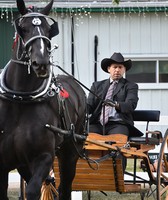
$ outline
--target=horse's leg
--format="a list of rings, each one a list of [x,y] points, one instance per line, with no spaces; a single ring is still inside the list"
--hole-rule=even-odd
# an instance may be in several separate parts
[[[8,171],[4,170],[1,168],[0,169],[0,200],[8,200],[7,194],[8,186]]]
[[[26,188],[26,194],[27,200],[39,200],[41,193],[41,187],[43,182],[48,175],[52,165],[53,161],[51,154],[45,153],[43,154],[34,160],[32,164],[31,163],[32,169],[32,176]]]
[[[71,200],[72,180],[73,181],[75,175],[76,169],[76,165],[78,157],[77,156],[70,153],[65,154],[67,155],[66,157],[62,158],[59,159],[59,163],[60,177],[59,194],[59,200]]]
[[[27,183],[28,183],[32,175],[31,174],[30,169],[26,166],[22,167],[17,168],[18,171],[20,175],[26,182]]]
[[[25,182],[28,184],[28,183],[31,178],[31,174],[30,170],[28,166],[21,166],[23,167],[18,167],[17,169],[19,173],[22,178],[21,180],[20,178],[20,193],[19,200],[23,200],[26,199],[25,194],[26,185]]]

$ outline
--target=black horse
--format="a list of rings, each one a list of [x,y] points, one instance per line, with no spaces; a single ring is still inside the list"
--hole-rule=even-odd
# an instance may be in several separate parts
[[[58,34],[58,27],[56,22],[48,16],[53,4],[53,0],[44,8],[39,13],[31,8],[27,9],[23,0],[17,0],[17,6],[21,16],[14,23],[17,35],[13,47],[13,54],[11,59],[1,74],[0,85],[0,200],[7,200],[8,174],[11,170],[16,169],[27,183],[26,192],[27,200],[36,200],[40,198],[41,187],[42,183],[48,175],[53,163],[54,158],[56,153],[58,157],[60,166],[61,182],[59,188],[59,200],[67,200],[71,199],[71,186],[75,173],[76,163],[83,146],[83,142],[77,142],[75,135],[79,135],[84,133],[84,129],[86,109],[86,105],[85,94],[83,90],[73,78],[64,75],[55,77],[52,72],[51,53],[51,38]],[[53,132],[48,128],[50,125],[59,128],[57,131]],[[68,130],[69,134],[63,135],[59,130],[60,129]]]

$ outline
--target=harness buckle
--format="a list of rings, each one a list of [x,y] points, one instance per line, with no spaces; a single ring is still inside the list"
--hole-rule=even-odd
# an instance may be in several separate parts
[[[55,93],[51,88],[47,93],[48,96],[51,97],[55,96]]]
[[[76,143],[77,141],[75,135],[75,128],[74,124],[71,123],[70,127],[70,131],[73,138]]]
[[[14,93],[13,98],[13,99],[18,100],[23,100],[23,97],[21,96],[16,96]]]
[[[52,83],[47,93],[48,96],[51,97],[55,96],[55,94],[59,94],[61,89],[59,84],[58,86],[56,85],[54,84],[56,83]]]

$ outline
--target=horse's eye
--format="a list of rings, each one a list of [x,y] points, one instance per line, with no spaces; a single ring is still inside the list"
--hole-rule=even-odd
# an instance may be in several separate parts
[[[48,31],[50,34],[51,28],[51,26],[50,25]]]
[[[26,27],[21,27],[21,29],[23,33],[27,33],[29,29],[24,28]]]
[[[20,25],[20,27],[23,31],[25,28],[25,26],[24,25]]]

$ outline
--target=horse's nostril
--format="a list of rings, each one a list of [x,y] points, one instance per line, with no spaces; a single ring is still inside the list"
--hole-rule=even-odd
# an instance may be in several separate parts
[[[32,61],[33,66],[35,67],[39,67],[39,66],[35,60],[33,63]]]
[[[35,60],[33,63],[32,61],[32,66],[34,70],[35,74],[36,72],[37,77],[44,78],[48,78],[49,74],[49,72],[48,65],[40,64],[38,64]]]

